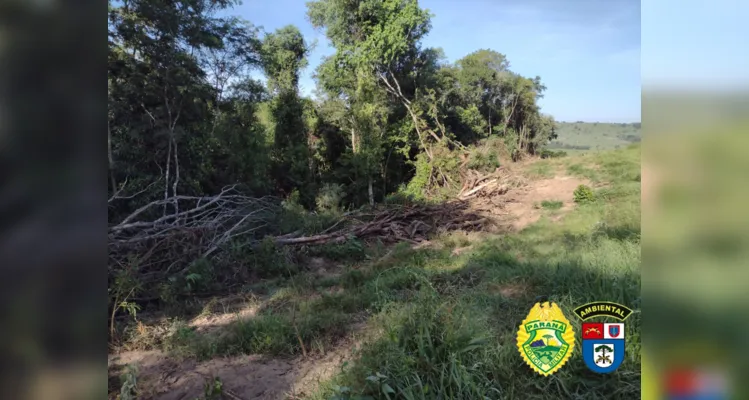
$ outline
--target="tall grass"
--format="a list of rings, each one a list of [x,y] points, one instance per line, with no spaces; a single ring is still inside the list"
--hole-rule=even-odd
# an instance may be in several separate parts
[[[403,268],[423,269],[428,281],[409,302],[387,304],[376,317],[383,331],[380,339],[368,345],[354,363],[315,394],[313,398],[432,399],[520,398],[524,399],[589,398],[630,399],[639,397],[640,381],[640,260],[639,181],[639,148],[635,146],[603,155],[586,157],[580,163],[597,165],[597,172],[607,183],[593,202],[578,206],[558,223],[543,220],[517,234],[485,239],[469,257],[452,257],[447,253],[435,253],[418,266],[405,262]],[[619,302],[637,310],[626,322],[626,360],[616,372],[608,375],[594,374],[584,364],[578,344],[569,363],[551,377],[536,376],[522,361],[514,344],[517,327],[535,302],[548,299],[559,304],[579,336],[580,322],[571,312],[576,306],[598,300]],[[544,161],[544,171],[551,165]]]

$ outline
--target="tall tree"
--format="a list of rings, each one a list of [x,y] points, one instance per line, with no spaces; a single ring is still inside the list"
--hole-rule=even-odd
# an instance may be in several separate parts
[[[308,64],[306,59],[309,49],[300,31],[294,26],[289,25],[265,36],[262,46],[261,56],[262,65],[268,79],[268,88],[273,96],[270,107],[273,122],[274,160],[273,175],[282,192],[289,193],[294,190],[299,190],[301,200],[308,206],[314,205],[314,194],[312,178],[310,171],[310,156],[307,132],[304,116],[304,107],[298,92],[299,73]]]
[[[407,80],[412,82],[419,78],[422,57],[421,40],[430,30],[430,13],[420,8],[416,0],[369,0],[359,1],[337,0],[320,0],[308,3],[308,16],[315,27],[324,28],[327,36],[337,50],[331,61],[334,65],[356,71],[354,75],[365,74],[371,76],[385,90],[406,108],[423,149],[431,156],[426,142],[428,134],[438,142],[443,139],[427,126],[420,111],[413,103],[418,89],[412,84],[406,85]]]

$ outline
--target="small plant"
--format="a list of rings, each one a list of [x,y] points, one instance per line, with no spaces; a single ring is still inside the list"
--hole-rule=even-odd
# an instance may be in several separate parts
[[[574,201],[579,204],[589,203],[595,201],[595,195],[591,188],[586,185],[579,185],[573,193]]]
[[[134,400],[138,398],[137,393],[137,374],[138,372],[137,367],[129,364],[125,367],[125,371],[121,377],[122,383],[120,393],[117,398],[119,400]]]
[[[204,395],[200,400],[207,400],[220,399],[223,394],[223,385],[219,377],[214,377],[213,381],[206,381],[204,384]]]
[[[541,207],[545,209],[553,210],[557,210],[563,207],[563,202],[561,201],[551,201],[545,200],[541,202]]]

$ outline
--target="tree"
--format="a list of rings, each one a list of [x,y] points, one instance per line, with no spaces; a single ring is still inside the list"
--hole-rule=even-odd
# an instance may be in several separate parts
[[[426,144],[426,134],[431,135],[438,143],[443,139],[432,130],[427,128],[423,119],[413,103],[416,96],[417,87],[407,87],[404,81],[417,79],[425,56],[420,47],[420,42],[430,29],[430,13],[420,8],[416,0],[367,0],[360,2],[353,2],[342,0],[320,0],[308,3],[308,16],[315,27],[325,28],[326,34],[337,50],[330,62],[337,66],[342,66],[354,72],[355,77],[366,75],[376,80],[379,85],[405,107],[413,122],[413,126],[424,151],[431,157],[430,151]]]
[[[254,40],[255,32],[248,24],[238,19],[217,17],[215,13],[235,3],[231,1],[194,0],[188,3],[159,0],[125,0],[109,8],[109,50],[108,73],[109,116],[108,143],[110,204],[116,203],[112,217],[158,196],[167,197],[180,193],[201,194],[225,183],[216,181],[215,161],[222,159],[225,147],[213,133],[214,123],[223,103],[221,94],[229,82],[229,75],[245,73],[257,63],[257,51]],[[209,54],[223,54],[220,62],[213,62],[205,57]],[[204,70],[210,65],[218,67],[211,75]],[[239,176],[223,176],[229,182],[239,180]],[[220,68],[230,69],[225,75]]]
[[[262,66],[268,79],[268,89],[273,95],[270,106],[273,123],[274,160],[273,175],[282,193],[288,194],[299,189],[302,202],[309,207],[315,203],[310,170],[310,158],[306,124],[304,118],[304,108],[298,92],[299,73],[307,64],[306,58],[309,49],[300,31],[294,26],[289,25],[273,33],[267,34],[262,44],[261,57]]]
[[[605,363],[606,362],[610,363],[611,362],[609,356],[608,358],[607,352],[613,352],[614,350],[610,346],[606,345],[600,345],[596,347],[595,348],[594,350],[597,354],[598,352],[602,353],[600,357],[599,358],[600,361]]]

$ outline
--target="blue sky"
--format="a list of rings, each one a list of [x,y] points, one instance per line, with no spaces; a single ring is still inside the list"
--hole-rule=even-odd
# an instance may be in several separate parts
[[[421,0],[420,5],[434,13],[431,32],[424,41],[425,46],[442,47],[450,63],[478,49],[489,48],[507,55],[513,71],[529,77],[539,75],[547,88],[545,98],[541,100],[542,111],[552,115],[560,121],[634,122],[640,120],[641,83],[640,78],[640,0]],[[304,0],[245,0],[231,11],[269,32],[291,23],[298,26],[309,42],[317,40],[317,46],[309,57],[309,67],[305,70],[300,84],[304,94],[310,94],[314,88],[313,71],[323,57],[334,53],[323,33],[314,29],[306,18],[306,8]]]
[[[710,2],[703,0],[644,0],[642,7],[642,74],[643,86],[675,88],[728,89],[745,89],[749,83],[749,24],[747,20],[749,13],[749,0],[715,0]]]

